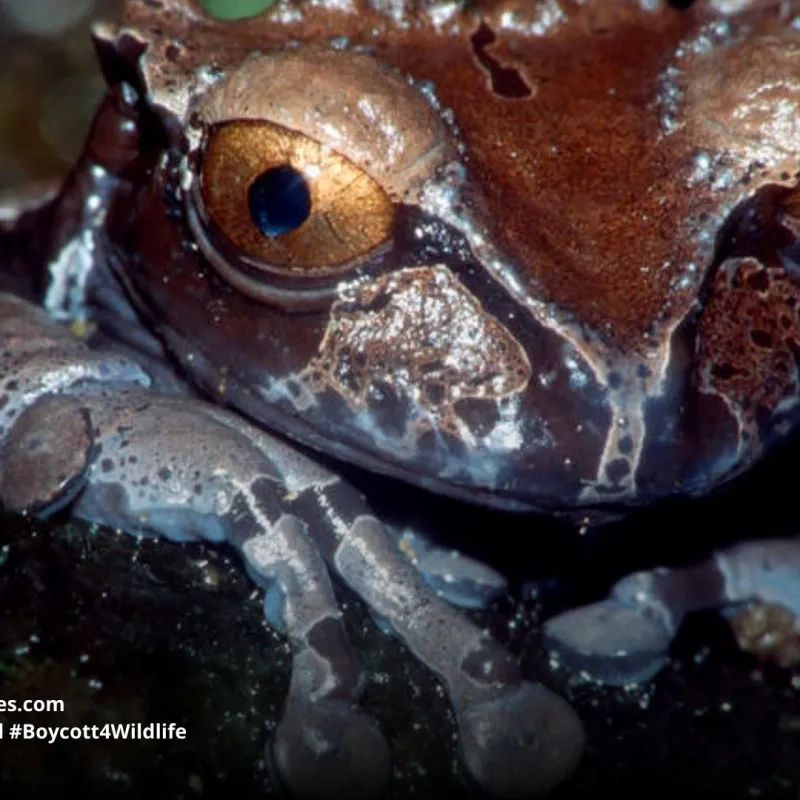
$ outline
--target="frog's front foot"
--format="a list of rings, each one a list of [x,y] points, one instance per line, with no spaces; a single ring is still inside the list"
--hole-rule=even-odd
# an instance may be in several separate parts
[[[544,796],[574,771],[584,750],[584,727],[571,707],[561,698],[543,686],[522,681],[517,663],[486,633],[477,628],[432,591],[375,518],[362,515],[355,520],[347,535],[339,539],[333,554],[338,573],[405,642],[416,656],[442,678],[454,709],[459,731],[460,756],[468,780],[494,797],[527,798]]]
[[[741,632],[736,631],[742,646],[783,663],[789,662],[789,652],[797,652],[800,639],[800,539],[774,539],[744,543],[716,552],[706,562],[681,568],[661,568],[629,575],[614,585],[607,598],[597,603],[566,612],[548,621],[545,627],[545,641],[569,668],[585,671],[599,681],[611,684],[635,683],[649,679],[667,663],[669,647],[687,613],[707,609],[716,609],[736,613]],[[753,614],[746,610],[754,605],[759,608],[780,609],[782,614]],[[758,620],[764,620],[756,635],[752,632]]]
[[[466,782],[491,791],[494,796],[506,798],[525,798],[544,797],[576,768],[584,746],[584,735],[582,724],[566,701],[539,684],[520,682],[517,686],[500,689],[476,688],[462,699],[457,715],[460,740],[460,754],[465,773]]]
[[[201,540],[230,543],[241,555],[251,578],[265,588],[264,612],[268,622],[286,632],[293,653],[289,695],[270,747],[270,760],[279,781],[292,797],[374,798],[384,794],[390,777],[389,749],[376,723],[358,706],[362,685],[361,671],[350,646],[327,570],[332,569],[407,642],[414,654],[443,679],[458,719],[461,759],[470,779],[485,792],[500,797],[534,797],[546,793],[574,770],[583,750],[584,729],[569,705],[544,687],[522,681],[517,665],[496,642],[445,602],[426,582],[355,489],[291,447],[225,411],[191,398],[157,394],[146,388],[147,377],[133,362],[89,350],[29,304],[0,294],[0,382],[5,392],[0,413],[0,502],[10,509],[43,515],[69,504],[75,516],[140,535],[159,535],[177,542]]]
[[[267,756],[275,783],[290,797],[315,798],[346,797],[355,800],[371,800],[386,794],[391,768],[389,748],[377,724],[365,713],[350,703],[340,700],[317,702],[296,693],[287,703],[273,739],[268,745]]]

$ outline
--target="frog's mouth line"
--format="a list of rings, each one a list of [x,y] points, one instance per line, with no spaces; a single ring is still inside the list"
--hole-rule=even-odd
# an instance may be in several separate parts
[[[581,502],[576,492],[571,505],[562,494],[543,495],[531,500],[500,493],[491,487],[456,483],[434,473],[426,473],[412,465],[381,457],[373,450],[354,442],[325,435],[300,414],[287,412],[273,402],[265,402],[227,376],[224,396],[219,395],[213,365],[193,347],[193,366],[204,379],[199,383],[201,391],[239,410],[254,422],[285,438],[315,459],[335,460],[337,472],[369,476],[376,474],[398,482],[416,486],[430,493],[481,506],[509,512],[543,514],[586,524],[612,521],[630,513],[631,509],[648,504],[652,498],[629,497],[601,497],[595,502]],[[168,350],[173,353],[185,352],[189,343],[172,330],[164,333]]]

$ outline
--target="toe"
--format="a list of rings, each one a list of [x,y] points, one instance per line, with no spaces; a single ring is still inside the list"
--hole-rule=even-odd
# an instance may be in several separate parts
[[[387,743],[376,723],[360,709],[336,700],[291,704],[276,731],[271,747],[271,762],[278,781],[289,796],[301,800],[312,800],[318,798],[343,797],[359,800],[373,800],[385,796],[391,771],[390,755]]]
[[[458,713],[461,759],[469,781],[484,793],[497,798],[535,798],[545,796],[574,772],[582,756],[585,740],[583,725],[572,708],[565,700],[539,684],[524,682],[484,701],[473,703]]]
[[[586,671],[598,681],[614,685],[642,682],[650,678],[666,665],[673,633],[661,621],[639,609],[632,608],[612,600],[608,600],[564,613],[548,621],[544,627],[545,645],[555,652],[569,669]]]

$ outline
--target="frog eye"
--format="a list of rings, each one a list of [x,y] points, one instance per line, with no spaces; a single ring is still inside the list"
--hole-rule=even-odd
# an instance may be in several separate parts
[[[266,299],[274,299],[268,284],[290,280],[317,283],[317,279],[339,275],[349,270],[389,238],[394,220],[394,204],[381,186],[352,161],[310,137],[277,124],[258,120],[238,120],[216,125],[210,131],[203,149],[199,183],[194,194],[195,217],[193,228],[201,227],[199,242],[203,250],[214,250],[213,264],[238,288]]]

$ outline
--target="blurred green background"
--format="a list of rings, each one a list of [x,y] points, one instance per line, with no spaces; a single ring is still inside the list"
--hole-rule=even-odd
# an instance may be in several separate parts
[[[103,81],[96,66],[89,28],[94,19],[119,19],[124,0],[0,0],[0,48],[2,68],[0,72],[0,191],[33,180],[48,179],[61,175],[79,152],[85,132],[103,88]],[[218,17],[231,18],[253,15],[272,4],[275,0],[201,0],[202,4]]]
[[[102,79],[98,72],[89,35],[91,21],[98,18],[115,19],[119,16],[123,0],[0,0],[0,52],[2,56],[0,75],[0,189],[6,189],[31,180],[46,179],[61,175],[77,154],[90,119],[103,87]]]

